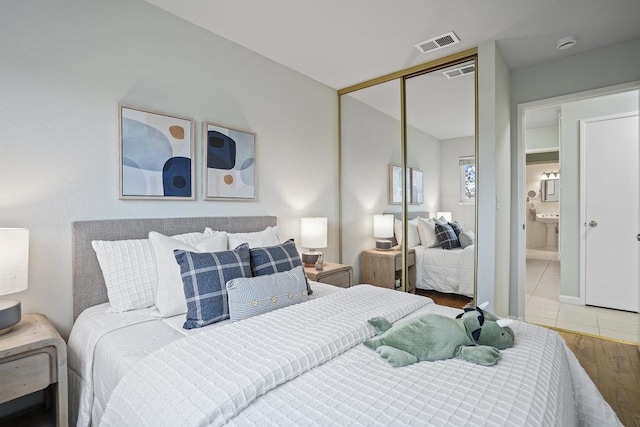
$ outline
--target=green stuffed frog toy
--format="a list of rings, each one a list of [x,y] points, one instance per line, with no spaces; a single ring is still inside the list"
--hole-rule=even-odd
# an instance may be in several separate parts
[[[489,304],[486,303],[476,308],[468,308],[455,319],[435,314],[428,314],[394,326],[380,316],[367,321],[373,326],[377,336],[364,341],[364,345],[374,350],[394,367],[400,367],[423,361],[432,361],[457,358],[481,365],[490,366],[496,364],[500,358],[500,350],[514,346],[514,332],[509,326],[513,321],[509,319],[500,319],[483,309]]]

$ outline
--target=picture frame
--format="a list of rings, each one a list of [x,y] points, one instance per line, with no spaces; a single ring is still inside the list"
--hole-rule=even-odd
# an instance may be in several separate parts
[[[195,200],[194,161],[193,121],[191,118],[119,104],[119,139],[118,146],[119,180],[119,199],[184,200]]]
[[[203,184],[204,200],[255,201],[257,192],[256,149],[256,134],[245,130],[236,129],[211,122],[203,122]]]
[[[423,204],[423,186],[424,188],[423,179],[423,172],[417,169],[411,168],[411,204]]]
[[[390,163],[389,168],[389,204],[402,204],[402,167]],[[407,169],[406,185],[407,189],[407,194],[412,194],[410,193],[411,185],[411,178],[410,169]],[[408,204],[411,204],[411,199],[409,196]]]

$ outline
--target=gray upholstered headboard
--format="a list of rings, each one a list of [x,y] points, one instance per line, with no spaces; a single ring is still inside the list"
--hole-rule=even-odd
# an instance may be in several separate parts
[[[108,301],[107,293],[101,269],[91,244],[93,240],[147,239],[149,231],[156,231],[166,235],[173,235],[202,230],[207,227],[220,231],[235,232],[252,232],[264,230],[267,226],[277,226],[277,218],[273,216],[260,216],[250,217],[202,217],[180,218],[146,218],[80,221],[72,223],[72,263],[73,285],[73,315],[74,321],[83,310],[91,306],[103,303]]]

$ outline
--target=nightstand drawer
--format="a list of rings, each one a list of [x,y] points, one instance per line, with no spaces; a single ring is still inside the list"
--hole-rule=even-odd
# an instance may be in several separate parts
[[[0,388],[0,404],[8,401],[45,388],[51,383],[50,361],[50,357],[48,353],[37,353],[25,357],[13,360],[0,364],[0,378],[2,378],[2,385]]]
[[[412,251],[408,253],[407,260],[407,266],[411,266],[415,265],[415,251]],[[402,257],[400,256],[396,256],[395,259],[395,270],[402,270]]]
[[[320,282],[332,285],[343,287],[349,287],[351,283],[351,271],[343,271],[341,272],[337,272],[333,274],[326,276],[320,279]]]

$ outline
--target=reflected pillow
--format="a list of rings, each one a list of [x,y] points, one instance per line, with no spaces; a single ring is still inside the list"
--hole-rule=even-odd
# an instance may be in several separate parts
[[[458,237],[463,230],[461,224],[456,221],[451,221],[453,222],[449,222],[448,224],[453,230]]]
[[[421,243],[421,245],[430,248],[439,246],[439,242],[436,234],[435,227],[435,223],[432,218],[427,219],[423,218],[418,218],[418,231]]]
[[[462,248],[469,246],[474,244],[475,238],[474,233],[471,231],[464,231],[460,233],[459,238],[460,244]]]
[[[409,248],[420,245],[421,241],[420,236],[418,230],[418,217],[408,221],[408,235],[407,244]],[[394,224],[394,232],[398,245],[402,245],[403,233],[403,228],[401,220],[395,219]]]
[[[440,246],[444,249],[454,249],[452,248],[460,247],[460,243],[456,235],[451,226],[444,224],[436,223],[435,225],[436,235],[438,239]]]

